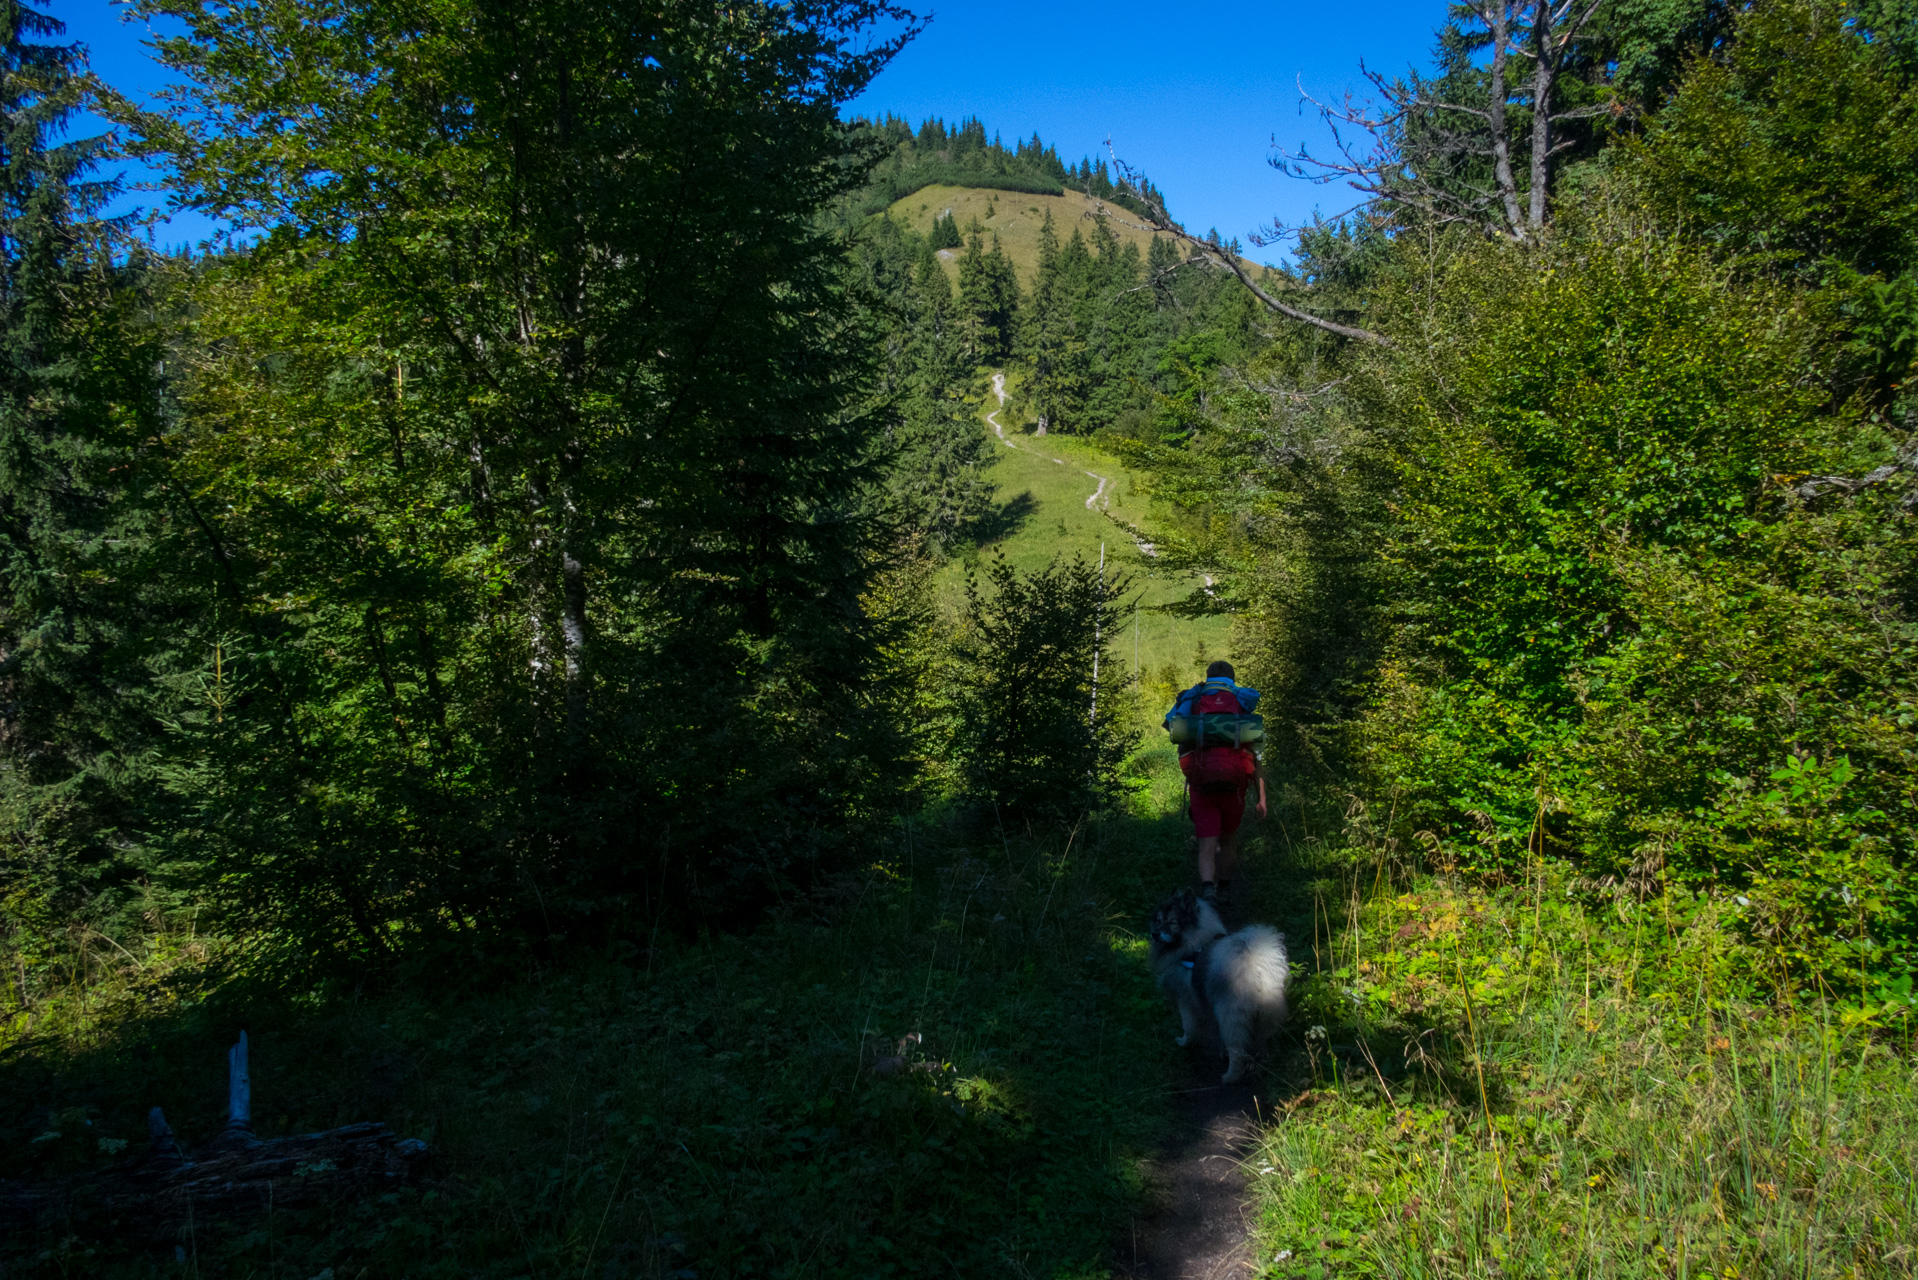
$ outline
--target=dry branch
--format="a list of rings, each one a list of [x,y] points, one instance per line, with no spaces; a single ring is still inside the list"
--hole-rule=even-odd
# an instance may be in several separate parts
[[[1211,262],[1232,272],[1259,302],[1275,313],[1339,336],[1389,347],[1392,343],[1382,335],[1357,327],[1340,324],[1283,303],[1259,286],[1237,255],[1187,231],[1169,218],[1163,206],[1137,172],[1115,156],[1111,157],[1121,186],[1136,197],[1144,208],[1148,226],[1142,228],[1121,218],[1102,202],[1095,202],[1094,216],[1116,220],[1137,230],[1149,230],[1172,237],[1194,250],[1196,258]]]
[[[1918,472],[1918,437],[1900,447],[1893,461],[1859,477],[1824,475],[1791,478],[1786,485],[1787,493],[1802,501],[1809,501],[1833,493],[1853,494],[1890,481],[1903,472]],[[1908,507],[1918,500],[1918,491],[1904,499]]]
[[[386,1190],[412,1179],[430,1151],[422,1140],[400,1139],[386,1123],[366,1122],[318,1132],[261,1141],[251,1131],[251,1094],[244,1033],[229,1055],[229,1115],[225,1129],[190,1156],[183,1153],[160,1107],[149,1111],[149,1145],[142,1155],[103,1170],[49,1183],[0,1183],[0,1230],[26,1230],[79,1217],[106,1215],[119,1233],[161,1244],[174,1240],[190,1221],[204,1223],[274,1210],[298,1209]]]
[[[1302,100],[1312,105],[1332,135],[1331,153],[1283,152],[1272,162],[1287,175],[1321,183],[1343,181],[1381,205],[1403,207],[1437,224],[1464,222],[1516,243],[1534,242],[1546,229],[1553,158],[1567,149],[1568,141],[1553,137],[1556,124],[1601,112],[1602,106],[1558,110],[1561,81],[1574,64],[1576,38],[1598,10],[1600,0],[1578,7],[1577,0],[1472,0],[1454,10],[1459,22],[1475,19],[1488,54],[1482,98],[1462,102],[1446,95],[1443,83],[1416,74],[1394,80],[1360,64],[1376,98],[1365,101],[1348,94],[1342,104],[1322,102],[1298,86]],[[1490,191],[1468,176],[1473,163],[1491,161]],[[1521,137],[1511,118],[1515,111],[1530,116],[1530,129]]]

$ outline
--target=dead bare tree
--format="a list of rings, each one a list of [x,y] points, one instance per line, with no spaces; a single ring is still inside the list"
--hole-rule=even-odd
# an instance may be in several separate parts
[[[1547,228],[1554,159],[1576,143],[1556,127],[1607,109],[1601,104],[1565,105],[1562,82],[1577,56],[1576,41],[1602,0],[1469,0],[1455,8],[1453,43],[1490,56],[1484,65],[1465,64],[1444,76],[1391,79],[1360,64],[1377,97],[1372,100],[1349,94],[1338,103],[1323,102],[1300,90],[1331,131],[1334,156],[1321,158],[1305,149],[1282,153],[1271,162],[1287,175],[1323,184],[1342,182],[1384,207],[1413,211],[1423,221],[1438,224],[1466,223],[1518,244],[1535,241]],[[1518,161],[1524,159],[1524,184],[1520,185]],[[1515,136],[1528,119],[1524,137]]]
[[[1119,185],[1143,207],[1145,227],[1140,227],[1101,202],[1095,204],[1094,216],[1115,219],[1126,225],[1159,233],[1181,242],[1192,251],[1191,262],[1216,265],[1232,272],[1262,305],[1277,314],[1342,337],[1391,347],[1389,339],[1375,332],[1330,320],[1284,303],[1260,285],[1239,255],[1222,245],[1192,234],[1169,217],[1157,192],[1140,173],[1113,154],[1112,158]]]

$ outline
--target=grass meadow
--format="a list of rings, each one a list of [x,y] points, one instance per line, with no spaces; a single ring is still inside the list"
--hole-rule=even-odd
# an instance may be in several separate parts
[[[37,1236],[0,1240],[2,1274],[24,1276],[355,1277],[1100,1276],[1151,1200],[1150,1161],[1186,1067],[1148,973],[1140,931],[1149,905],[1188,876],[1188,841],[1168,752],[1155,744],[1134,760],[1131,810],[1059,832],[1012,830],[955,812],[903,822],[880,861],[788,906],[751,936],[710,936],[665,919],[650,940],[504,971],[498,959],[297,992],[252,986],[231,947],[175,931],[133,957],[99,949],[63,999],[10,1018],[0,1062],[5,1178],[50,1177],[107,1163],[157,1102],[190,1144],[219,1128],[224,1049],[242,1026],[252,1032],[256,1128],[268,1135],[378,1118],[436,1148],[425,1185],[336,1209],[183,1230],[167,1249],[125,1240],[84,1204]],[[1841,1026],[1816,993],[1754,990],[1742,947],[1705,901],[1623,895],[1546,863],[1524,882],[1492,886],[1398,861],[1281,807],[1247,842],[1252,915],[1286,929],[1297,969],[1293,1021],[1268,1062],[1259,1140],[1246,1158],[1257,1275],[1269,1277],[1901,1277],[1913,1274],[1918,1115],[1909,1024],[1900,1010]]]
[[[934,221],[951,212],[963,233],[976,219],[985,232],[987,249],[996,233],[1024,289],[1031,289],[1037,273],[1041,230],[1047,213],[1051,214],[1060,243],[1068,242],[1075,228],[1090,239],[1089,220],[1100,202],[1073,190],[1058,197],[934,184],[896,201],[886,215],[922,234],[929,234]],[[1106,205],[1108,226],[1121,243],[1136,242],[1143,262],[1152,236],[1138,217],[1116,206]],[[960,250],[942,250],[938,256],[956,285]]]
[[[945,566],[936,577],[936,590],[941,607],[954,612],[963,605],[964,581],[984,557],[1001,555],[1022,573],[1041,568],[1054,558],[1079,556],[1096,565],[1103,549],[1110,572],[1132,580],[1127,599],[1134,602],[1111,649],[1125,671],[1140,675],[1143,728],[1154,733],[1175,692],[1202,678],[1207,662],[1230,654],[1230,620],[1224,617],[1182,618],[1161,611],[1164,605],[1186,599],[1204,587],[1197,575],[1170,570],[1143,553],[1126,526],[1151,531],[1155,519],[1151,501],[1138,490],[1138,477],[1088,439],[1060,435],[1035,436],[1016,424],[1010,411],[998,415],[1016,448],[993,439],[993,460],[988,476],[997,489],[998,512],[988,537]],[[980,414],[997,406],[992,394],[983,392]],[[1008,378],[1008,392],[1017,392],[1017,378]],[[1094,507],[1086,503],[1097,491],[1102,495]]]
[[[898,200],[888,210],[886,215],[922,234],[929,234],[935,220],[950,212],[964,233],[976,218],[985,236],[987,249],[995,233],[1013,265],[1022,287],[1030,290],[1036,278],[1040,249],[1040,235],[1047,212],[1053,217],[1055,232],[1063,245],[1077,228],[1090,240],[1089,220],[1103,211],[1108,226],[1119,243],[1136,242],[1143,263],[1154,234],[1138,215],[1113,204],[1104,204],[1080,192],[1068,190],[1061,197],[942,185],[931,185]],[[947,249],[937,255],[956,285],[960,249]]]
[[[0,1058],[7,1178],[50,1177],[103,1164],[144,1140],[145,1109],[158,1103],[189,1145],[214,1134],[223,1120],[225,1046],[249,1029],[257,1129],[264,1137],[377,1118],[435,1147],[427,1185],[326,1212],[282,1213],[234,1230],[184,1228],[170,1249],[127,1240],[85,1204],[35,1238],[0,1242],[0,1275],[355,1277],[1102,1275],[1105,1247],[1137,1208],[1176,1058],[1144,961],[1142,906],[1179,878],[1186,844],[1178,822],[1147,807],[1057,834],[1006,830],[957,817],[903,824],[883,860],[787,907],[751,936],[686,934],[690,921],[662,919],[650,945],[577,955],[507,976],[478,956],[457,967],[483,975],[393,974],[362,987],[268,992],[220,971],[232,953],[173,934],[138,957],[100,956],[64,1002],[12,1020]]]

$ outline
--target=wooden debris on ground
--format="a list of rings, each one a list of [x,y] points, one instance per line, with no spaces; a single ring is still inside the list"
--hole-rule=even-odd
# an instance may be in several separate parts
[[[174,1238],[190,1221],[201,1223],[274,1209],[293,1210],[386,1190],[413,1179],[430,1153],[426,1142],[401,1138],[385,1123],[365,1122],[319,1132],[262,1140],[253,1134],[245,1032],[229,1053],[229,1121],[220,1133],[190,1155],[183,1152],[160,1107],[149,1112],[149,1144],[143,1155],[102,1170],[46,1184],[0,1182],[0,1230],[28,1229],[79,1216],[108,1215],[118,1229],[157,1240]]]

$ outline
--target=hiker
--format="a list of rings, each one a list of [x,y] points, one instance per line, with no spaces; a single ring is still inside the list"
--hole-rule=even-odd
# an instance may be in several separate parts
[[[1249,744],[1263,741],[1263,721],[1255,713],[1259,691],[1236,685],[1234,666],[1221,659],[1208,665],[1205,681],[1180,693],[1164,722],[1180,751],[1179,763],[1188,783],[1188,810],[1197,838],[1197,858],[1202,897],[1215,901],[1228,896],[1237,867],[1237,849],[1247,790],[1255,779],[1258,784],[1257,814],[1263,819],[1267,812],[1265,785],[1256,753]]]

